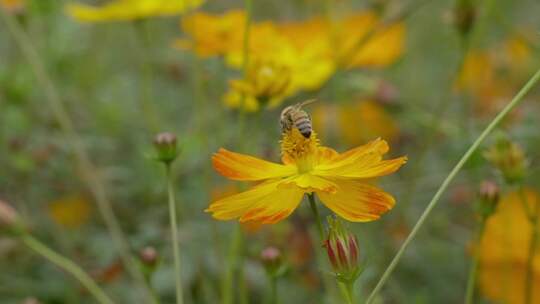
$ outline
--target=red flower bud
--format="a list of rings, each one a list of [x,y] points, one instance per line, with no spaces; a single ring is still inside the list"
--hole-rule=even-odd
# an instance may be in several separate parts
[[[335,218],[329,217],[328,222],[329,229],[328,234],[328,238],[324,243],[330,263],[338,279],[346,281],[354,281],[360,275],[359,258],[359,249],[357,240],[355,236],[344,228],[339,219]]]

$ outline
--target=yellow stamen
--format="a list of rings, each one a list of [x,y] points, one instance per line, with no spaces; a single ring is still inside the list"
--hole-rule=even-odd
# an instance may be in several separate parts
[[[286,131],[282,134],[281,147],[282,156],[295,162],[298,168],[298,174],[310,172],[315,164],[316,156],[320,143],[315,132],[312,132],[310,137],[306,138],[299,132],[297,128],[293,127],[290,130]]]

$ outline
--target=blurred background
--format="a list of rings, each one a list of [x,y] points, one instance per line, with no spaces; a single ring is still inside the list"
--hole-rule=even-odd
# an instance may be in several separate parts
[[[152,158],[154,134],[165,131],[176,133],[181,152],[173,167],[175,191],[178,203],[179,235],[185,303],[222,303],[226,275],[232,276],[231,303],[263,303],[269,285],[259,253],[270,245],[280,249],[287,272],[278,280],[278,303],[341,303],[337,287],[323,288],[330,269],[322,268],[316,259],[326,259],[312,235],[314,227],[310,211],[304,202],[292,216],[277,224],[259,227],[240,226],[236,221],[217,221],[204,211],[213,200],[246,188],[214,172],[210,158],[220,147],[278,162],[281,108],[314,97],[318,101],[307,107],[322,143],[341,152],[380,137],[390,142],[390,157],[407,155],[410,161],[397,173],[380,180],[380,185],[397,199],[396,207],[376,222],[347,224],[358,237],[364,271],[354,287],[359,299],[365,299],[449,171],[487,124],[533,74],[540,64],[540,3],[535,0],[508,1],[336,0],[253,1],[248,66],[243,66],[246,5],[243,1],[192,1],[173,8],[172,1],[132,0],[103,1],[27,0],[0,0],[2,16],[0,37],[0,199],[13,205],[33,236],[81,266],[118,303],[145,303],[123,262],[103,216],[113,211],[130,252],[163,303],[174,303],[174,276],[164,167]],[[526,190],[530,202],[539,201],[540,177],[539,89],[534,89],[464,167],[407,251],[377,299],[378,303],[462,303],[472,254],[480,252],[477,303],[523,303],[528,243],[532,233],[516,193]],[[94,303],[93,299],[73,278],[31,251],[11,235],[0,235],[0,303]],[[478,221],[479,189],[483,179],[497,182],[501,199],[494,214],[489,217],[481,244],[473,241]],[[487,152],[502,141],[515,145],[522,166],[518,183],[509,181],[503,169]],[[540,303],[540,253],[534,256],[534,287],[532,303]],[[149,248],[155,251],[158,260],[144,261]],[[331,213],[323,206],[323,216]]]

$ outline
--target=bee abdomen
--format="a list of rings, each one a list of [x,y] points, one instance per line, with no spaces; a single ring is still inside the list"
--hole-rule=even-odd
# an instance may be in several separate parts
[[[309,138],[312,132],[312,127],[311,122],[308,116],[302,116],[304,117],[299,117],[295,122],[296,127],[305,138]]]

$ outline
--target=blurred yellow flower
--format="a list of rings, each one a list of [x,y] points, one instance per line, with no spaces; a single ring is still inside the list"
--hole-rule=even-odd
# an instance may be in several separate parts
[[[26,5],[26,1],[24,0],[0,0],[0,5],[6,12],[10,13],[17,14],[23,11]]]
[[[367,11],[353,14],[343,19],[334,21],[330,23],[322,17],[315,17],[306,21],[300,22],[287,23],[280,26],[280,30],[286,35],[295,47],[302,50],[314,52],[321,56],[326,57],[342,68],[371,67],[384,67],[396,61],[403,52],[404,48],[405,28],[404,23],[397,23],[376,33],[365,41],[366,35],[377,25],[379,18],[375,13]]]
[[[204,0],[112,0],[100,6],[95,6],[76,3],[71,3],[66,5],[66,12],[75,19],[81,22],[127,21],[160,16],[172,16],[181,14],[202,4]]]
[[[491,49],[474,49],[469,51],[465,58],[461,72],[455,83],[456,89],[470,94],[474,99],[476,110],[479,114],[490,114],[494,111],[497,111],[515,91],[516,81],[520,83],[528,67],[531,57],[531,49],[522,38],[515,37],[510,37]]]
[[[404,50],[405,30],[405,25],[402,23],[397,23],[380,30],[373,29],[379,23],[379,18],[375,13],[369,12],[362,12],[350,16],[341,21],[337,22],[333,30],[334,32],[329,34],[335,36],[335,46],[331,44],[329,48],[335,47],[337,58],[339,65],[345,68],[370,67],[383,67],[392,64],[400,57]],[[372,30],[378,31],[364,43],[365,36]]]
[[[262,106],[266,106],[269,108],[273,108],[279,105],[287,95],[291,93],[291,72],[289,68],[285,66],[281,66],[267,62],[262,62],[257,60],[248,67],[247,79],[237,80],[230,80],[230,91],[225,95],[224,100],[226,105],[232,108],[242,108],[247,111],[256,111]]]
[[[243,29],[246,21],[245,16],[245,12],[240,10],[231,10],[220,15],[197,12],[183,18],[181,22],[181,26],[185,34],[190,37],[187,39],[178,39],[175,43],[176,48],[193,50],[198,56],[205,57],[220,55],[224,55],[233,50],[237,50],[241,49],[243,37]]]
[[[68,228],[76,228],[81,226],[88,221],[92,213],[92,207],[89,201],[80,196],[68,196],[52,202],[48,205],[48,210],[49,214],[55,223]]]
[[[340,216],[350,221],[361,222],[376,220],[395,205],[394,197],[369,183],[373,178],[390,174],[399,169],[407,161],[406,156],[384,161],[381,157],[389,151],[388,145],[384,140],[378,139],[344,153],[339,153],[330,148],[321,146],[314,131],[309,138],[305,138],[295,127],[290,130],[283,133],[281,147],[283,164],[273,163],[250,156],[221,149],[212,158],[214,168],[221,174],[233,180],[248,181],[257,181],[261,183],[247,191],[214,201],[206,211],[211,212],[213,217],[220,220],[228,220],[238,218],[240,222],[255,222],[263,224],[272,224],[280,221],[289,216],[297,207],[305,194],[316,193],[324,205]]]
[[[524,297],[526,270],[526,263],[528,255],[528,249],[531,236],[531,226],[526,216],[521,200],[522,195],[517,192],[511,192],[502,198],[495,214],[488,219],[480,250],[480,286],[482,291],[487,298],[498,303],[519,304],[524,303]],[[534,261],[534,274],[533,303],[540,303],[540,251],[537,251]],[[540,195],[532,189],[527,189],[523,195],[531,206],[540,203]]]
[[[350,145],[356,145],[373,139],[379,137],[385,138],[391,142],[397,138],[399,134],[399,128],[395,121],[382,105],[372,100],[362,100],[349,104],[338,105],[319,103],[318,105],[314,105],[312,117],[313,123],[316,128],[322,130],[320,133],[326,136],[337,135],[345,142]],[[360,126],[358,122],[362,122]]]
[[[244,108],[252,112],[261,108],[259,103],[267,103],[272,106],[277,106],[284,98],[302,91],[319,89],[334,74],[338,63],[347,68],[354,67],[382,67],[394,62],[403,51],[404,35],[405,30],[403,24],[396,24],[373,36],[364,45],[359,43],[369,30],[379,21],[374,13],[361,12],[330,25],[325,18],[316,17],[300,22],[277,23],[269,22],[256,22],[251,25],[248,49],[249,72],[247,79],[231,81],[231,88],[224,98],[226,105],[239,108],[242,93],[245,97]],[[196,13],[185,18],[181,24],[183,30],[190,38],[177,40],[175,44],[178,48],[191,50],[201,57],[220,55],[224,57],[227,64],[235,69],[242,69],[244,59],[243,38],[246,17],[243,11],[233,10],[220,15],[212,15],[204,13]],[[283,80],[264,81],[264,85],[260,85],[261,75],[286,75]],[[259,94],[261,90],[267,92],[268,86],[281,89],[270,101],[264,94]],[[287,90],[281,90],[286,82]]]
[[[392,142],[397,136],[399,131],[394,119],[390,115],[382,106],[375,102],[367,100],[351,104],[342,106],[339,112],[339,131],[345,141],[350,144],[357,144],[380,136]],[[357,123],[361,121],[361,126]]]

